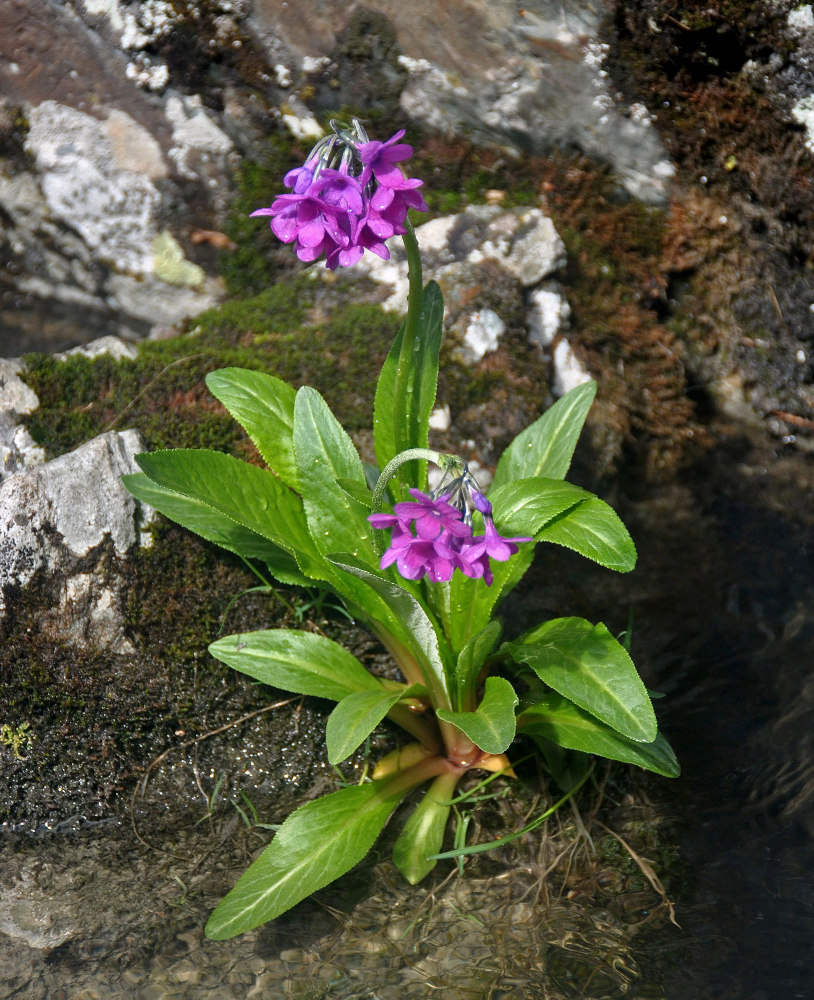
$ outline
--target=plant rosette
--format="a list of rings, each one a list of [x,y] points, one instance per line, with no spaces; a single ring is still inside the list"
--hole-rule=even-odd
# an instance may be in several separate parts
[[[669,777],[680,773],[673,751],[659,731],[651,701],[625,647],[601,624],[561,617],[504,642],[495,607],[523,577],[541,543],[562,545],[608,568],[628,573],[636,562],[635,546],[620,519],[604,501],[564,479],[597,386],[588,382],[568,393],[514,440],[499,459],[487,498],[464,461],[428,447],[428,421],[435,402],[444,305],[438,284],[423,284],[418,246],[407,210],[425,208],[418,180],[407,180],[399,166],[413,153],[398,133],[386,142],[370,141],[356,120],[350,127],[336,122],[301,167],[285,175],[291,191],[255,214],[271,216],[271,229],[306,262],[324,256],[328,268],[353,265],[366,250],[387,257],[386,238],[403,236],[409,267],[408,312],[380,372],[374,403],[375,474],[369,474],[348,434],[313,387],[294,388],[270,374],[234,368],[209,373],[207,387],[247,432],[268,468],[261,468],[212,450],[167,450],[137,456],[142,472],[123,478],[132,495],[205,538],[242,557],[284,584],[325,587],[377,636],[399,668],[404,681],[379,679],[341,645],[319,634],[289,629],[263,630],[220,638],[209,647],[216,659],[268,686],[336,701],[326,727],[327,758],[334,765],[348,758],[386,717],[409,734],[410,742],[378,763],[370,779],[306,803],[291,814],[211,916],[205,931],[214,939],[226,939],[274,918],[346,872],[366,855],[398,804],[419,786],[428,786],[398,834],[392,857],[409,883],[423,879],[437,863],[459,780],[472,769],[513,776],[508,751],[518,733],[530,738],[550,775],[569,796],[587,773],[591,754],[626,762]],[[426,479],[429,462],[440,466],[443,479],[432,492]]]

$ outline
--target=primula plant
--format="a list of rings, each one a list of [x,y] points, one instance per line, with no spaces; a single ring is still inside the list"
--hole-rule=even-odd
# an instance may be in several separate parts
[[[210,450],[169,450],[138,456],[141,473],[124,478],[130,492],[162,513],[290,585],[318,585],[335,592],[353,618],[366,624],[390,654],[403,680],[375,677],[344,647],[321,634],[291,629],[262,630],[219,639],[209,647],[216,658],[266,685],[337,702],[326,725],[327,759],[335,765],[351,756],[386,717],[405,732],[408,740],[377,764],[370,779],[306,803],[291,815],[211,916],[206,929],[211,938],[225,939],[272,919],[351,869],[367,853],[398,804],[426,785],[394,842],[393,860],[410,883],[417,883],[435,867],[459,781],[472,770],[514,776],[507,753],[518,734],[526,736],[556,783],[568,793],[585,776],[589,755],[599,755],[674,777],[679,768],[667,741],[659,734],[650,698],[625,648],[604,625],[573,617],[550,620],[504,642],[495,609],[529,569],[537,544],[558,543],[610,569],[627,572],[635,566],[635,547],[619,518],[601,499],[563,480],[597,387],[589,382],[568,393],[512,442],[499,461],[487,496],[463,460],[428,448],[428,423],[436,392],[444,304],[437,283],[422,284],[419,250],[407,210],[425,208],[419,181],[406,179],[399,165],[413,153],[398,133],[386,142],[370,141],[356,121],[349,127],[332,122],[333,133],[318,143],[303,166],[286,175],[287,193],[254,214],[271,216],[271,229],[306,262],[325,257],[328,268],[353,265],[368,250],[387,258],[386,238],[403,235],[409,270],[409,309],[380,373],[374,401],[375,467],[366,465],[320,394],[311,387],[293,388],[270,374],[232,368],[210,373],[206,385],[250,435],[268,469]]]

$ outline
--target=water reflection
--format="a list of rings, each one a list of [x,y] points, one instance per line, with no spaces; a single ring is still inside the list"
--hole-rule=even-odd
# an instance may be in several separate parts
[[[593,843],[596,860],[585,883],[544,875],[554,862],[567,867],[577,828],[548,828],[553,838],[531,837],[515,852],[484,856],[464,874],[412,889],[399,881],[383,847],[356,874],[275,922],[231,942],[206,942],[201,935],[206,916],[268,834],[245,829],[236,811],[214,823],[170,825],[148,850],[125,828],[84,830],[63,837],[4,841],[0,873],[7,995],[33,1000],[105,997],[294,997],[381,1000],[433,997],[502,1000],[641,998],[676,1000],[790,1000],[812,997],[811,945],[814,941],[813,740],[814,514],[810,506],[814,461],[797,453],[772,454],[763,444],[726,440],[717,453],[683,482],[610,497],[628,523],[641,552],[640,568],[629,578],[591,569],[567,552],[552,552],[538,563],[512,609],[513,629],[546,613],[603,618],[613,632],[625,628],[631,607],[634,615],[634,652],[648,684],[666,694],[658,704],[662,723],[685,768],[680,781],[642,777],[628,798],[623,785],[607,787],[607,801],[617,800],[613,825],[645,838],[645,852],[669,877],[681,932],[668,923],[659,899],[613,838]],[[276,822],[289,806],[258,797],[261,818]],[[168,770],[163,781],[181,780],[182,772]]]

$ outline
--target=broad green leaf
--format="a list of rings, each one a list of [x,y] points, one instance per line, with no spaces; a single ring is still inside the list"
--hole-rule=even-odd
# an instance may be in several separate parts
[[[246,559],[255,559],[263,561],[275,577],[283,583],[309,586],[312,582],[300,572],[293,555],[257,533],[241,525],[199,500],[181,495],[156,484],[142,472],[121,477],[123,484],[138,500],[151,506],[167,517],[204,538]]]
[[[444,774],[436,778],[406,822],[393,848],[393,859],[400,872],[410,884],[418,884],[437,864],[437,860],[429,860],[430,856],[440,852],[449,815],[452,805],[451,800],[458,778],[458,774]]]
[[[405,327],[401,327],[382,368],[377,386],[374,407],[374,441],[376,458],[381,470],[398,453],[409,448],[428,446],[428,420],[434,404],[437,386],[439,353],[442,336],[443,298],[437,282],[431,281],[423,289],[418,335],[410,358],[401,358]],[[398,471],[401,481],[420,488],[425,484],[418,474],[419,463],[408,463]]]
[[[367,484],[363,485],[357,482],[346,479],[340,479],[336,481],[340,488],[351,497],[365,507],[368,512],[372,509],[372,493]]]
[[[409,789],[400,789],[389,779],[343,789],[305,804],[288,817],[264,852],[254,861],[210,917],[204,932],[212,939],[223,940],[244,932],[277,917],[305,898],[341,876],[361,860],[372,846],[396,805]]]
[[[403,640],[418,660],[426,687],[432,692],[436,705],[450,705],[448,682],[439,646],[436,629],[423,607],[408,591],[374,572],[349,553],[339,553],[329,557],[332,563],[362,581],[381,598],[390,610],[393,619],[400,623],[401,627],[395,634]]]
[[[208,647],[212,655],[229,666],[267,685],[300,694],[311,695],[339,701],[351,694],[365,691],[379,695],[383,691],[381,685],[349,651],[332,640],[314,633],[287,629],[274,629],[238,634],[218,639]]]
[[[504,752],[510,745],[515,735],[516,726],[514,709],[518,702],[517,694],[509,681],[500,677],[487,677],[483,699],[475,712],[455,712],[439,709],[436,713],[438,718],[457,727],[483,751],[490,754],[499,754]]]
[[[661,734],[657,734],[654,740],[644,743],[628,739],[556,693],[550,693],[540,702],[524,710],[517,716],[518,730],[526,735],[542,737],[563,747],[637,765],[668,777],[677,777],[680,773],[680,767],[668,742]]]
[[[295,390],[280,379],[265,373],[241,368],[226,368],[207,374],[206,386],[244,428],[267,464],[284,482],[296,490],[299,486],[292,438],[293,430]]]
[[[614,729],[635,741],[650,742],[656,737],[657,725],[654,711],[646,690],[627,652],[602,623],[595,626],[581,618],[562,618],[550,621],[526,634],[518,641],[503,644],[501,651],[519,663],[525,663],[550,687]]]
[[[382,721],[393,706],[419,688],[413,686],[397,691],[384,691],[379,685],[378,690],[358,691],[343,698],[335,707],[328,718],[326,728],[326,740],[329,763],[338,765],[355,751]]]
[[[626,573],[635,567],[637,555],[635,546],[624,524],[612,508],[596,497],[590,497],[551,522],[535,535],[538,541],[552,542],[571,549],[607,568]]]
[[[178,449],[139,454],[136,461],[148,478],[163,488],[203,502],[248,529],[270,540],[295,556],[302,572],[308,577],[326,580],[331,569],[321,557],[309,534],[301,500],[270,471],[256,467],[225,454],[205,449]]]
[[[596,382],[587,382],[575,388],[556,402],[536,421],[518,435],[504,452],[497,465],[493,482],[493,489],[515,480],[535,476],[563,479],[567,472],[586,417],[596,393]]]
[[[367,490],[363,466],[353,443],[318,392],[310,387],[303,387],[297,392],[294,413],[294,446],[303,501],[310,531],[317,548],[322,554],[349,550],[370,564],[378,560],[371,536],[372,530],[367,519],[370,510],[338,483],[354,484],[357,489]]]
[[[499,621],[494,620],[468,641],[458,656],[455,672],[455,688],[454,703],[457,711],[468,711],[474,705],[475,688],[482,666],[500,637],[502,626]]]
[[[489,492],[489,500],[493,507],[495,519],[503,535],[512,534],[535,535],[547,524],[565,512],[592,497],[591,493],[562,480],[543,477],[527,477],[510,482]]]

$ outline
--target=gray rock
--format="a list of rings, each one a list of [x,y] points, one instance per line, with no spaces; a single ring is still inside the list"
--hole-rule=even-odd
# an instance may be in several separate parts
[[[80,355],[91,359],[107,355],[117,360],[126,359],[135,359],[138,355],[138,350],[133,344],[129,343],[118,337],[108,335],[94,340],[86,344],[56,354],[53,356],[61,361],[75,355]]]
[[[17,880],[10,885],[0,887],[0,932],[12,939],[22,941],[30,948],[40,950],[52,949],[70,939],[80,928],[74,908],[70,883],[55,899],[53,894],[42,890],[37,884],[38,865],[30,862],[18,875]]]
[[[560,287],[555,282],[549,282],[531,292],[528,314],[529,341],[541,347],[549,347],[570,315],[570,307]]]
[[[1,227],[14,255],[17,288],[26,296],[59,304],[61,315],[75,313],[80,327],[119,334],[131,340],[145,336],[155,327],[168,328],[214,304],[221,289],[199,267],[185,260],[180,246],[158,220],[164,197],[155,182],[166,183],[173,157],[186,177],[216,161],[221,176],[226,170],[218,158],[231,148],[231,142],[193,101],[174,96],[173,144],[165,153],[153,134],[121,109],[108,109],[106,117],[97,117],[48,99],[30,109],[26,148],[35,166],[31,174],[0,171],[0,206],[8,220]]]
[[[152,241],[157,234],[156,214],[161,198],[151,178],[152,165],[145,174],[128,164],[120,145],[113,143],[103,121],[53,101],[45,101],[32,109],[26,147],[34,160],[51,217],[78,232],[96,259],[122,272],[141,277],[153,274]],[[152,138],[131,119],[130,130],[139,130],[139,145]],[[124,116],[121,111],[116,117],[117,125]]]
[[[44,450],[37,445],[26,428],[18,422],[18,417],[31,413],[40,405],[36,395],[23,381],[18,374],[22,369],[22,363],[18,360],[0,359],[0,482],[7,475],[19,469],[44,463],[45,455]]]
[[[498,314],[491,309],[483,308],[471,314],[464,335],[462,347],[465,358],[471,362],[478,362],[488,353],[497,349],[501,337],[505,332],[506,328],[505,324]]]
[[[538,208],[504,210],[497,206],[473,206],[459,215],[436,218],[418,227],[416,233],[421,250],[424,269],[443,285],[445,280],[455,281],[463,269],[469,269],[485,261],[496,261],[524,287],[531,287],[565,264],[564,245],[551,220]],[[367,253],[354,270],[393,290],[383,304],[384,309],[405,313],[407,304],[408,276],[406,257],[400,241],[393,241],[390,247],[390,260],[384,260]]]
[[[10,588],[24,587],[42,572],[56,593],[53,611],[45,616],[43,627],[77,642],[122,643],[117,606],[120,583],[113,564],[139,542],[138,503],[122,486],[121,475],[136,471],[134,455],[144,448],[138,431],[104,433],[69,453],[35,468],[24,469],[6,477],[0,486],[0,615],[6,611]]]
[[[39,406],[39,401],[36,395],[18,375],[23,367],[22,362],[17,359],[0,359],[0,415],[26,415],[32,413]]]
[[[525,152],[544,154],[554,147],[578,148],[612,165],[622,186],[647,203],[665,203],[673,169],[648,116],[641,105],[628,105],[610,86],[603,64],[607,48],[598,41],[601,22],[609,10],[601,0],[538,0],[523,6],[490,0],[420,0],[398,6],[383,0],[366,0],[364,6],[391,19],[402,51],[399,62],[409,77],[400,102],[406,116],[438,129]],[[331,56],[348,19],[348,5],[342,0],[305,0],[284,6],[275,0],[256,0],[248,22],[278,57],[274,59],[296,77],[305,58],[318,59]],[[329,65],[323,76],[333,86],[341,79],[341,73]],[[335,93],[333,107],[343,105],[342,91]]]
[[[561,339],[556,345],[552,354],[552,361],[554,372],[552,383],[552,393],[557,397],[563,396],[576,387],[590,381],[592,377],[579,360],[569,342],[565,339]]]

